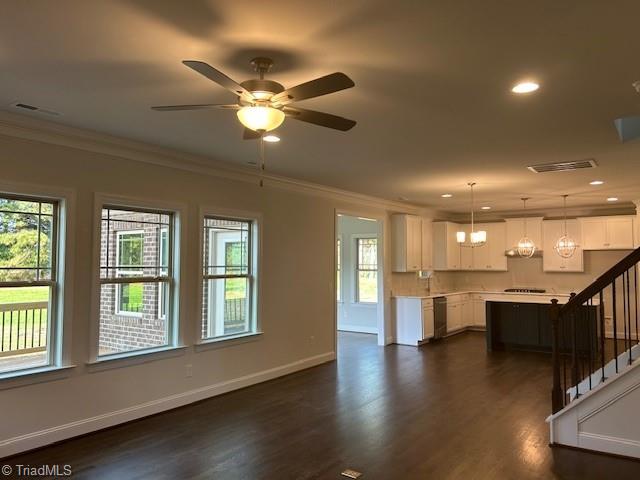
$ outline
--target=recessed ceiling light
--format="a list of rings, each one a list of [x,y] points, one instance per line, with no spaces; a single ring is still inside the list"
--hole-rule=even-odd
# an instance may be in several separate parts
[[[446,194],[442,194],[441,197],[444,198],[451,198],[453,195],[449,193],[444,193]]]
[[[618,198],[616,197],[608,197],[607,200],[609,202],[614,202],[618,201]]]
[[[511,90],[514,93],[521,94],[530,93],[535,91],[539,89],[539,84],[534,82],[526,81],[527,82],[522,82],[515,85]]]
[[[267,135],[263,137],[263,140],[270,143],[276,143],[280,141],[280,137],[272,134],[271,135]]]
[[[481,209],[484,210],[489,210],[493,207],[489,206],[482,206]]]
[[[600,180],[595,180],[590,182],[590,185],[596,186],[599,185],[603,185],[604,183],[604,181]]]

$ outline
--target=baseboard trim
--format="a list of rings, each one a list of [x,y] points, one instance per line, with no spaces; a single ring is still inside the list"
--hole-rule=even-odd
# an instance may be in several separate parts
[[[618,458],[631,461],[640,462],[639,458],[613,453],[602,451],[598,451],[582,447],[566,445],[559,443],[553,443],[553,442],[548,445],[552,448],[560,448],[582,452],[609,457]]]
[[[578,432],[578,446],[585,449],[595,451],[631,458],[640,459],[640,442],[631,439],[627,439],[606,435],[584,432]]]
[[[336,352],[329,352],[280,366],[204,387],[161,398],[119,410],[34,432],[0,441],[0,459],[72,438],[173,409],[232,391],[270,380],[331,361],[336,359]]]
[[[340,324],[337,329],[338,331],[342,331],[360,333],[377,334],[379,330],[375,327],[371,327],[352,325],[344,325]]]

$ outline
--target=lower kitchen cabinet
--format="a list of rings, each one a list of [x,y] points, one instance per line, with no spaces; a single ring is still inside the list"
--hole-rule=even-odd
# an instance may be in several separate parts
[[[502,349],[540,351],[550,351],[552,342],[551,331],[550,304],[525,303],[490,301],[487,305],[487,351]],[[583,307],[579,314],[581,323],[589,322],[591,331],[595,331],[597,316],[596,306]],[[560,325],[559,342],[561,350],[569,351],[570,347],[569,341],[572,337],[570,333],[571,325],[569,321],[563,321]],[[577,347],[580,351],[593,353],[598,346],[591,345],[590,337],[586,334],[578,334]],[[588,332],[589,328],[582,328],[578,332]]]
[[[416,346],[434,336],[434,317],[433,300],[424,298],[414,297],[398,297],[394,299],[395,307],[396,333],[396,343],[406,345]]]
[[[453,304],[449,302],[447,304],[447,333],[460,329],[462,325],[461,309],[459,303]]]
[[[473,295],[471,300],[472,306],[472,310],[473,318],[472,325],[478,327],[486,327],[486,302],[484,298],[480,295]]]

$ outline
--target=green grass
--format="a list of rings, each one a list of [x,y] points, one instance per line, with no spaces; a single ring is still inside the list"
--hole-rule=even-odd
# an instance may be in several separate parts
[[[24,348],[26,338],[26,348],[31,348],[32,331],[33,329],[34,346],[42,346],[46,345],[47,320],[47,309],[44,308],[40,317],[37,310],[6,312],[0,313],[0,332],[2,343],[2,350],[6,351]],[[49,287],[14,287],[0,289],[0,304],[43,302],[49,301]],[[40,329],[40,336],[38,339],[38,329]]]
[[[20,303],[35,302],[48,301],[49,295],[49,287],[44,286],[40,287],[22,287],[0,288],[0,304],[11,303]]]

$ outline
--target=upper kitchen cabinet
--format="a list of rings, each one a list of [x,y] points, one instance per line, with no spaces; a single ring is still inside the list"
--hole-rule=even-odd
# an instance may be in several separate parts
[[[487,231],[487,240],[485,244],[481,246],[471,248],[463,246],[462,257],[464,259],[465,250],[471,250],[472,261],[471,270],[507,271],[507,260],[505,255],[506,245],[506,226],[504,222],[490,223],[475,224],[474,229]],[[465,263],[463,259],[463,269]]]
[[[433,237],[433,266],[435,270],[456,270],[460,269],[460,252],[461,248],[456,241],[456,232],[460,230],[461,226],[452,222],[432,222]]]
[[[542,250],[543,243],[542,238],[542,223],[543,217],[527,217],[525,218],[511,218],[505,220],[506,226],[506,250],[515,250],[520,239],[525,236],[525,220],[526,222],[526,236],[531,240],[532,240],[537,250]]]
[[[506,224],[503,222],[493,223],[485,224],[485,229],[487,233],[488,258],[484,258],[482,262],[476,262],[476,269],[484,270],[503,271],[507,271],[507,257],[505,256],[506,244]]]
[[[393,255],[392,260],[392,270],[395,272],[416,272],[422,270],[422,221],[421,217],[415,215],[401,214],[395,214],[391,216],[392,242]]]
[[[422,264],[421,270],[426,271],[431,271],[434,269],[433,260],[433,230],[432,226],[433,224],[430,219],[422,219],[422,250],[421,254],[422,258],[421,264]]]
[[[634,216],[621,215],[619,216],[585,217],[579,219],[582,228],[583,236],[583,250],[609,250],[634,249]]]
[[[578,245],[573,255],[569,258],[563,258],[555,251],[554,247],[557,241],[564,233],[564,220],[545,220],[542,222],[543,232],[543,271],[548,272],[580,272],[584,271],[583,260],[582,235],[581,223],[576,219],[567,220],[567,233]]]

